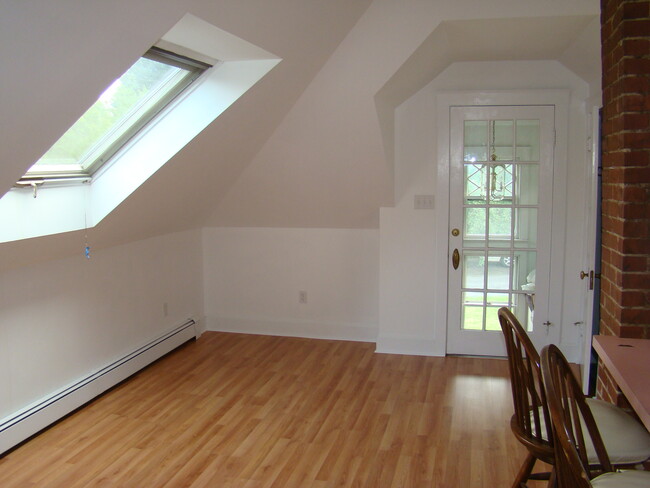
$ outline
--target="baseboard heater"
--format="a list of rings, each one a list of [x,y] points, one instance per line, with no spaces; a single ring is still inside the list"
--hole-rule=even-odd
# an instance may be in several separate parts
[[[0,421],[0,454],[4,453],[104,392],[191,339],[198,337],[195,320],[189,319],[185,323],[97,371],[65,387]]]

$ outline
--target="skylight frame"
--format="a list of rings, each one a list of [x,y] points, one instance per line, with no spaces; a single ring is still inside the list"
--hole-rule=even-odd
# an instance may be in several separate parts
[[[180,68],[186,72],[171,75],[163,87],[158,87],[136,104],[137,110],[132,110],[115,126],[110,128],[84,155],[77,164],[48,165],[35,163],[17,183],[30,184],[35,181],[39,182],[54,181],[88,181],[99,170],[103,167],[130,141],[136,137],[167,107],[179,96],[183,93],[207,70],[214,65],[156,47],[151,47],[138,61],[144,58]],[[160,93],[161,89],[172,85],[166,92]],[[128,127],[118,135],[115,134],[124,126]],[[160,95],[154,103],[150,103],[156,95]],[[97,102],[104,94],[106,90],[99,96]],[[84,114],[94,106],[95,102]],[[120,77],[116,81],[126,74],[128,70]]]

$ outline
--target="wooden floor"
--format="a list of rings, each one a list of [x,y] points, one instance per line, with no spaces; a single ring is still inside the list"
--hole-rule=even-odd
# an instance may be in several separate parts
[[[54,487],[213,487],[217,488],[300,487],[393,487],[480,488],[509,487],[526,453],[508,429],[512,408],[506,361],[489,359],[439,358],[374,354],[374,344],[215,333],[205,333],[197,342],[191,342],[0,459],[0,487]],[[530,488],[546,486],[539,481]]]

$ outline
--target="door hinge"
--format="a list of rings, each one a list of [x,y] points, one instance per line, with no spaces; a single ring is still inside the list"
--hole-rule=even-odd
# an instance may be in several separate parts
[[[548,321],[543,322],[543,324],[546,328],[546,335],[548,336],[550,331],[550,327],[554,325],[553,324],[552,322],[547,320]]]

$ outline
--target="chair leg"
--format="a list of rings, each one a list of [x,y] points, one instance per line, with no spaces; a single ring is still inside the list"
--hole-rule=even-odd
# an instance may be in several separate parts
[[[551,471],[550,477],[549,479],[548,488],[557,488],[557,479],[555,467],[553,467],[553,469]]]
[[[534,466],[537,459],[529,452],[517,475],[513,484],[513,488],[521,488],[521,486],[525,486],[525,483],[529,478]]]

